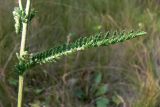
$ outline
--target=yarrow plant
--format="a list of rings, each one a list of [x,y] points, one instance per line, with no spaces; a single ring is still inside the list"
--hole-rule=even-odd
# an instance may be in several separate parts
[[[108,31],[104,33],[100,32],[90,36],[84,37],[81,38],[72,43],[68,44],[69,43],[64,43],[64,44],[47,50],[43,52],[32,53],[28,53],[25,49],[25,44],[27,33],[28,23],[30,23],[36,13],[31,7],[31,0],[27,0],[26,2],[26,6],[27,7],[23,8],[21,0],[19,0],[19,7],[15,7],[13,13],[14,18],[15,22],[15,30],[17,34],[17,35],[21,33],[21,39],[20,52],[16,54],[19,61],[18,64],[15,65],[15,70],[19,75],[19,83],[18,98],[18,102],[17,107],[21,107],[22,105],[23,84],[24,76],[27,70],[32,68],[35,66],[52,62],[55,62],[63,56],[66,56],[70,54],[74,53],[78,51],[85,50],[90,48],[102,46],[106,46],[114,44],[140,36],[141,36],[147,33],[143,31],[133,31],[129,32],[121,31],[120,32],[116,31],[111,31],[113,32]]]

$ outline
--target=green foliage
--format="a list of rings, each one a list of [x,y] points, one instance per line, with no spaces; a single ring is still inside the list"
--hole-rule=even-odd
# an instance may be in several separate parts
[[[70,44],[67,44],[67,43],[60,46],[55,47],[43,52],[38,53],[34,55],[31,55],[29,59],[28,58],[26,59],[20,60],[18,65],[16,65],[16,71],[20,73],[18,74],[23,74],[25,70],[26,70],[37,65],[46,64],[44,63],[52,62],[56,62],[56,60],[60,59],[62,56],[71,54],[76,52],[79,51],[94,47],[105,46],[112,45],[110,44],[115,44],[121,42],[146,34],[146,32],[137,31],[135,32],[131,31],[133,32],[112,32],[102,33],[98,33],[92,36],[88,37],[83,37]]]
[[[104,94],[108,91],[108,86],[106,85],[102,85],[98,87],[96,91],[95,96],[100,96]]]
[[[88,98],[87,97],[85,93],[84,90],[83,90],[80,88],[79,88],[75,90],[74,95],[79,99],[82,101],[84,101]]]
[[[75,55],[67,58],[68,60],[67,62],[68,66],[67,71],[73,71],[79,69],[83,69],[80,67],[84,67],[88,70],[85,66],[90,67],[93,65],[87,64],[90,62],[94,63],[95,68],[99,65],[96,63],[101,63],[99,64],[106,67],[103,69],[107,71],[103,76],[114,75],[110,78],[105,79],[109,82],[114,86],[110,86],[115,90],[119,91],[121,96],[125,96],[125,101],[131,105],[135,105],[133,100],[137,100],[139,103],[139,97],[142,95],[146,95],[144,103],[150,97],[148,93],[144,94],[140,92],[137,84],[142,84],[143,80],[138,81],[141,76],[144,77],[145,74],[139,74],[139,72],[147,71],[152,72],[146,68],[151,68],[144,62],[149,62],[146,57],[153,58],[154,56],[155,64],[156,66],[156,62],[160,57],[156,55],[159,53],[159,37],[160,27],[159,0],[96,0],[68,0],[68,1],[62,0],[55,0],[54,2],[51,0],[32,0],[35,7],[39,12],[37,20],[39,24],[29,34],[34,34],[33,38],[28,37],[28,41],[30,41],[30,46],[35,46],[34,50],[35,49],[43,50],[47,49],[46,47],[54,46],[57,42],[66,40],[66,35],[70,32],[77,34],[93,32],[92,28],[101,25],[103,30],[114,29],[139,29],[147,31],[149,36],[134,41],[128,44],[124,44],[125,48],[121,47],[115,47],[110,50],[102,48],[96,54],[96,49],[83,53],[78,54],[80,58],[75,58]],[[1,15],[0,20],[0,39],[1,37],[0,46],[0,64],[2,68],[8,58],[9,54],[12,52],[13,46],[19,42],[15,37],[13,33],[13,21],[11,15],[11,9],[15,4],[16,0],[2,0],[0,4],[0,11]],[[44,70],[44,69],[48,71],[50,76],[46,83],[40,83],[47,88],[46,84],[52,86],[50,83],[54,81],[53,77],[59,78],[56,85],[61,86],[61,77],[64,73],[64,67],[55,66],[50,69],[51,66],[46,66],[41,71],[41,67],[34,69],[36,76],[34,77],[40,78],[35,82],[42,82],[43,77],[40,72]],[[11,56],[13,57],[6,69],[5,76],[7,81],[12,81],[12,78],[18,81],[15,76],[15,72],[8,72],[13,70],[13,65],[17,61],[15,57]],[[29,93],[25,95],[24,105],[29,106],[29,103],[31,103],[30,99],[36,99],[31,89],[34,89],[36,86],[31,85]],[[84,107],[81,105],[72,100],[72,99],[65,104],[72,105],[68,107]],[[25,78],[25,82],[30,82],[33,78],[33,73],[30,73],[29,77]],[[52,97],[50,101],[51,102],[50,107],[59,106],[61,105],[56,105],[55,101]],[[10,84],[10,88],[9,92],[13,91],[17,93],[15,86]],[[132,90],[132,87],[136,88],[139,91],[129,93],[125,90]],[[108,71],[108,67],[113,67],[111,66],[116,65],[116,69]],[[15,100],[16,94],[8,94],[14,99],[12,99],[16,104]],[[119,66],[126,69],[125,73],[119,69],[117,69]],[[2,102],[2,106],[7,107],[3,104],[10,102],[7,99]],[[125,53],[125,56],[121,55],[121,50],[119,54],[119,52],[122,48]],[[133,70],[133,65],[134,65],[141,67]],[[46,94],[37,96],[37,97],[41,97],[46,98]],[[126,84],[125,86],[116,84],[121,84],[122,80]],[[150,54],[150,56],[141,54],[145,52]],[[58,63],[63,66],[64,62],[63,60]],[[49,73],[54,70],[59,71],[52,74]],[[73,93],[71,92],[67,92],[65,88],[64,91],[70,95]],[[99,54],[101,57],[98,62],[97,58]],[[46,91],[49,93],[48,97],[54,93]],[[141,60],[144,64],[142,67],[140,64]],[[59,96],[65,99],[64,94]],[[1,97],[7,98],[6,94]],[[128,84],[131,80],[135,82]],[[115,83],[115,79],[120,80]],[[139,107],[142,107],[142,104],[139,104]],[[44,45],[36,45],[42,43]],[[125,78],[126,75],[130,77]],[[52,12],[47,9],[53,10]],[[74,77],[77,73],[73,74]],[[62,91],[58,90],[57,93]],[[71,2],[69,3],[65,3],[69,1]],[[110,62],[108,65],[108,59]],[[76,68],[72,68],[73,65]],[[62,74],[57,76],[56,74]],[[24,86],[28,87],[28,84]],[[109,15],[112,20],[108,17]],[[54,43],[53,40],[53,35],[54,37]],[[13,103],[12,105],[16,107]],[[157,66],[154,67],[157,69]],[[57,2],[59,3],[57,6]],[[91,53],[91,55],[87,55]],[[158,53],[155,55],[153,54]]]
[[[87,103],[91,103],[91,102],[95,104],[96,107],[108,107],[106,106],[111,105],[110,102],[111,104],[111,99],[106,96],[109,92],[108,85],[103,83],[102,81],[103,77],[102,79],[102,73],[100,72],[95,72],[92,74],[91,75],[88,80],[85,80],[85,83],[89,83],[82,86],[78,86],[80,87],[77,89],[75,89],[75,94],[74,94],[76,97],[77,98],[81,101]],[[97,81],[98,79],[98,83]]]
[[[101,97],[97,99],[96,102],[96,107],[108,107],[109,103],[109,100],[108,99],[104,97]]]
[[[102,74],[98,72],[97,72],[93,78],[93,83],[94,81],[95,85],[98,85],[102,80]]]

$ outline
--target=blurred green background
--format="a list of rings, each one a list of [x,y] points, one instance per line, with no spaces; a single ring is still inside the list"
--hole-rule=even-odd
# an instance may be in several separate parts
[[[39,66],[29,71],[27,75],[25,74],[23,107],[155,107],[160,107],[160,0],[32,0],[32,5],[37,12],[37,15],[29,25],[29,30],[27,38],[27,50],[30,52],[42,51],[60,44],[64,42],[71,42],[84,35],[94,34],[95,32],[113,30],[142,30],[147,32],[146,36],[138,38],[119,44],[107,47],[102,47],[79,52],[63,58],[56,63]],[[16,52],[19,52],[20,36],[15,35],[14,26],[14,20],[12,16],[12,12],[15,6],[17,6],[17,0],[0,0],[0,107],[16,107],[17,99],[18,76],[14,71],[14,65],[17,63]],[[105,85],[107,88],[99,97],[108,99],[104,102],[100,101],[98,105],[96,95],[89,89],[92,87],[94,79],[99,82],[98,87]],[[105,106],[101,103],[106,103]]]

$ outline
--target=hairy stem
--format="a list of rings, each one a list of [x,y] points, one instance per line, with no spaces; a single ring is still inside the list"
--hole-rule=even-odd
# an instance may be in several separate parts
[[[22,57],[25,51],[25,44],[26,40],[27,30],[28,23],[23,22],[22,37],[21,38],[20,53],[20,57]],[[19,83],[18,98],[18,103],[17,107],[21,107],[22,105],[23,90],[23,81],[24,79],[23,75],[20,75],[19,78]],[[30,0],[27,0],[26,8],[25,12],[28,17],[30,9],[30,3],[31,5]],[[22,10],[22,7],[21,0],[19,0],[19,5]]]

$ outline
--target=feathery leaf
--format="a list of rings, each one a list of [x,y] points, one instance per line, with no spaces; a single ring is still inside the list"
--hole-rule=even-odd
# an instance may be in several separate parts
[[[83,37],[79,39],[72,43],[68,44],[67,43],[60,46],[58,46],[54,48],[52,48],[43,52],[38,53],[32,56],[30,56],[30,58],[26,60],[21,60],[17,66],[16,64],[16,72],[17,70],[19,74],[23,74],[25,71],[25,70],[35,66],[38,65],[44,64],[50,62],[55,62],[63,56],[71,54],[81,50],[84,50],[89,48],[103,46],[107,46],[113,44],[115,44],[121,42],[146,34],[146,32],[140,31],[133,32],[133,31],[131,32],[112,32],[102,33],[98,33],[92,36],[88,37]]]

